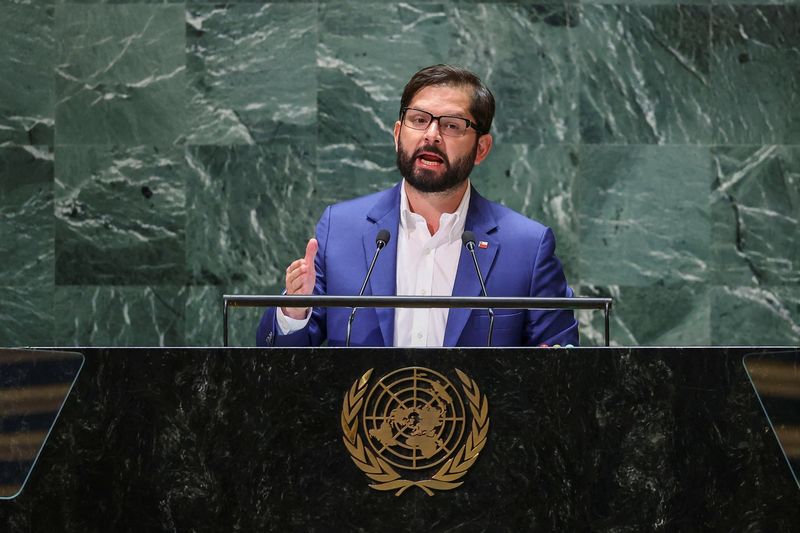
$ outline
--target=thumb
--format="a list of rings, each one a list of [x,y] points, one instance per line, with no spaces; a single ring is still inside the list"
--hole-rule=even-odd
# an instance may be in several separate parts
[[[304,259],[305,259],[307,265],[313,266],[316,254],[318,250],[318,243],[316,239],[312,238],[308,242]]]

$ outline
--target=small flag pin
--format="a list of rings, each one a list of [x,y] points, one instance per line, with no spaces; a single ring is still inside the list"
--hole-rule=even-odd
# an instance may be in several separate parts
[[[478,247],[482,249],[484,249],[488,248],[489,244],[487,241],[479,241]]]

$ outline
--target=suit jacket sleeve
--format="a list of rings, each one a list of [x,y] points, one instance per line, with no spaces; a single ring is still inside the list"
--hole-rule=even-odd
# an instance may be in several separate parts
[[[312,314],[306,327],[290,334],[280,335],[276,317],[276,308],[270,308],[266,309],[257,328],[256,341],[256,346],[320,346],[327,337],[326,308],[317,306],[313,308]],[[317,224],[315,234],[319,247],[315,260],[316,280],[313,294],[326,295],[325,261],[330,217],[330,207],[328,207]]]
[[[524,341],[526,345],[537,346],[541,344],[553,345],[558,344],[562,346],[569,344],[578,346],[578,324],[571,310],[530,310],[524,333]],[[533,271],[530,296],[539,297],[573,297],[573,291],[567,284],[561,263],[555,255],[555,238],[551,229],[547,228],[542,236],[535,260]]]

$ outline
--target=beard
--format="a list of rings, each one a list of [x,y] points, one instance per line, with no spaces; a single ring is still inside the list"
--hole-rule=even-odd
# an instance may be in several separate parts
[[[444,193],[456,188],[466,181],[474,167],[478,144],[476,140],[471,153],[454,161],[452,164],[444,153],[434,145],[428,145],[421,147],[410,156],[407,156],[402,144],[398,139],[397,166],[403,178],[415,189],[424,193]],[[440,175],[438,170],[432,170],[418,167],[415,163],[418,155],[423,152],[432,152],[443,159],[444,172]]]

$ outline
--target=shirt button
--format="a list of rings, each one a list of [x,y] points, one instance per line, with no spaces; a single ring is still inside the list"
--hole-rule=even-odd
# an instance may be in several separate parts
[[[420,339],[422,339],[423,335],[421,332],[418,332],[417,334],[417,338]]]
[[[426,290],[422,290],[421,293],[421,295],[425,296],[426,294],[427,296],[427,292]]]
[[[424,249],[423,250],[423,255],[428,255],[430,253],[430,249],[426,248]]]

